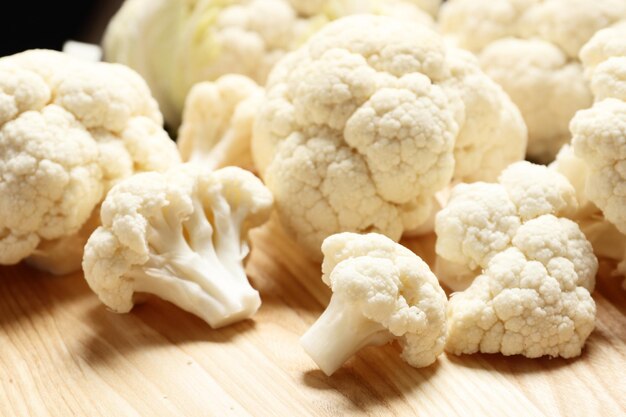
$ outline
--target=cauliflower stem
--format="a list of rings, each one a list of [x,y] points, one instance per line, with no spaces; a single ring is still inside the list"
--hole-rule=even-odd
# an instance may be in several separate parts
[[[307,353],[326,375],[331,375],[346,361],[362,348],[369,346],[379,346],[389,342],[395,338],[383,325],[365,317],[361,309],[338,297],[333,296],[327,308],[309,330],[301,337],[300,342]]]
[[[260,295],[248,282],[243,265],[243,260],[248,252],[248,246],[240,244],[240,237],[231,235],[237,234],[244,216],[236,212],[229,216],[215,215],[213,226],[207,217],[200,201],[194,200],[194,212],[189,219],[181,225],[175,213],[166,209],[162,217],[153,219],[148,237],[150,248],[150,259],[142,266],[134,266],[127,276],[133,279],[133,286],[136,292],[153,294],[163,299],[177,304],[181,308],[202,318],[213,328],[223,327],[254,314],[261,304]]]

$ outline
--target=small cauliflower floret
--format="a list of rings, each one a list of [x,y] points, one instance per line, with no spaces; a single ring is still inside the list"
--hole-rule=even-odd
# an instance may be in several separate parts
[[[330,375],[359,350],[367,346],[381,345],[397,339],[403,349],[402,356],[405,361],[414,367],[424,367],[433,363],[442,351],[444,346],[446,296],[428,266],[415,254],[384,236],[376,234],[361,235],[350,233],[341,233],[328,237],[321,246],[325,257],[322,267],[323,281],[334,291],[328,307],[315,323],[301,338],[301,345],[325,374]]]
[[[134,176],[120,183],[110,191],[102,206],[101,213],[102,226],[93,233],[86,245],[83,263],[85,279],[104,304],[116,312],[123,313],[132,310],[135,293],[149,293],[171,302],[183,309],[200,317],[212,327],[221,327],[252,316],[260,306],[260,295],[248,282],[244,269],[243,262],[249,252],[247,238],[248,230],[267,221],[272,207],[272,195],[254,175],[239,168],[231,167],[211,172],[188,165],[181,165],[163,173],[145,173]]]
[[[454,291],[466,289],[482,269],[486,268],[492,258],[499,253],[514,245],[514,238],[523,224],[544,214],[552,214],[560,217],[573,214],[577,208],[576,192],[564,176],[545,167],[522,161],[509,166],[500,176],[498,185],[479,182],[471,184],[460,184],[454,187],[446,207],[437,214],[435,222],[435,231],[437,235],[436,251],[437,255],[436,272],[439,279]]]
[[[593,290],[598,263],[590,244],[575,222],[546,214],[522,224],[512,239],[513,246],[493,256],[480,276],[476,278],[467,290],[453,294],[448,305],[446,350],[454,354],[489,353],[501,353],[508,356],[519,354],[532,358],[546,356],[570,358],[580,355],[585,342],[595,325],[596,306],[590,294]]]
[[[178,146],[183,160],[199,164],[211,170],[233,165],[251,169],[253,165],[250,149],[252,130],[257,110],[263,91],[254,81],[244,76],[231,74],[223,76],[214,82],[203,82],[195,85],[191,90],[186,100],[182,123],[177,140]]]
[[[361,15],[341,19],[326,26],[304,45],[280,61],[271,73],[254,127],[252,147],[254,162],[276,199],[278,213],[282,222],[311,257],[318,258],[321,242],[329,235],[343,231],[381,233],[397,241],[405,231],[414,231],[429,220],[434,195],[455,180],[492,180],[506,165],[523,157],[526,141],[526,130],[518,110],[500,88],[480,71],[477,61],[467,52],[446,48],[441,37],[431,29],[385,17]]]
[[[185,98],[193,85],[202,81],[214,81],[225,74],[239,74],[247,76],[263,85],[273,65],[288,52],[295,49],[327,22],[349,14],[364,13],[387,14],[401,17],[416,23],[432,24],[432,17],[417,7],[423,5],[432,13],[439,0],[204,0],[127,0],[108,26],[103,43],[105,59],[127,65],[136,70],[144,77],[154,93],[169,125],[175,128],[179,125]]]
[[[83,245],[97,223],[89,222],[105,194],[116,182],[137,172],[167,169],[181,160],[175,146],[162,127],[162,117],[145,83],[135,72],[120,65],[87,62],[55,51],[33,50],[0,59],[0,264],[14,264],[32,256],[31,264],[54,273],[68,273],[80,268]]]
[[[579,62],[569,60],[561,50],[552,44],[538,39],[527,40],[510,38],[494,42],[482,51],[480,58],[481,66],[486,73],[502,86],[520,110],[528,128],[528,144],[527,155],[533,160],[546,163],[553,160],[561,146],[570,139],[569,123],[576,111],[590,106],[593,99]]]

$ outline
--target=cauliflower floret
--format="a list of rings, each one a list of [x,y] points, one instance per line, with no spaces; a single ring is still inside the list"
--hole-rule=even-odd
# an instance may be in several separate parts
[[[577,57],[582,46],[599,30],[609,26],[621,19],[626,18],[626,3],[622,0],[548,0],[546,1],[536,1],[534,6],[528,9],[524,15],[520,24],[521,36],[527,38],[538,37],[555,44],[563,50],[569,56],[573,58]]]
[[[260,84],[264,83],[271,68],[284,54],[296,48],[312,34],[329,21],[348,14],[371,13],[398,15],[417,23],[432,23],[432,18],[416,6],[425,2],[431,11],[433,0],[395,0],[391,1],[319,0],[314,1],[290,0],[127,0],[107,28],[103,43],[106,59],[125,64],[136,70],[146,79],[157,99],[168,123],[173,127],[178,127],[186,95],[193,85],[202,81],[213,81],[226,74],[234,73],[247,76]]]
[[[414,230],[429,219],[434,194],[448,185],[452,179],[492,179],[509,163],[521,158],[524,153],[526,130],[518,111],[501,89],[479,70],[476,60],[464,52],[446,49],[440,36],[427,27],[411,25],[389,18],[372,16],[353,16],[329,24],[300,49],[290,54],[275,67],[268,81],[265,97],[255,123],[252,147],[255,164],[275,196],[281,221],[312,257],[319,257],[319,248],[324,238],[340,231],[377,231],[397,241],[405,230]],[[487,169],[479,174],[476,169],[484,164]],[[455,172],[455,155],[459,158]]]
[[[435,231],[437,235],[436,251],[437,255],[436,273],[439,279],[454,291],[466,289],[482,269],[486,268],[492,258],[499,253],[514,245],[514,239],[522,225],[533,219],[546,214],[561,216],[571,215],[577,208],[576,192],[564,176],[546,167],[523,161],[512,165],[502,172],[498,184],[481,183],[461,184],[454,187],[446,207],[437,214],[435,222]]]
[[[559,219],[549,214],[528,221],[519,228],[513,240],[513,246],[491,258],[482,275],[478,276],[467,290],[452,295],[448,305],[446,350],[455,354],[469,354],[477,352],[511,355],[519,354],[532,358],[548,355],[569,358],[580,355],[582,347],[595,325],[596,307],[590,293],[594,288],[597,263],[590,244],[575,223],[567,219]]]
[[[626,17],[626,4],[621,0],[449,0],[441,7],[440,26],[442,31],[456,45],[478,53],[494,41],[509,37],[519,37],[529,39],[538,38],[555,44],[571,58],[576,58],[582,46],[598,31]]]
[[[248,282],[242,263],[249,252],[247,237],[249,229],[258,226],[268,219],[272,206],[272,195],[253,174],[235,167],[230,167],[212,172],[188,165],[181,165],[163,173],[145,173],[136,175],[116,185],[108,194],[101,208],[102,225],[90,237],[85,248],[83,266],[88,284],[104,303],[115,312],[124,313],[132,310],[134,293],[148,293],[156,295],[202,318],[212,327],[220,327],[252,316],[262,303],[258,293]]]
[[[233,165],[250,169],[253,165],[250,149],[250,143],[256,112],[264,90],[253,81],[245,76],[231,74],[220,77],[216,82],[204,82],[194,85],[186,100],[182,123],[177,140],[178,146],[183,160],[198,163],[210,169],[215,169]]]
[[[562,145],[570,140],[569,123],[576,111],[590,106],[593,99],[579,62],[569,60],[561,50],[551,43],[537,39],[527,40],[510,38],[494,42],[485,48],[480,55],[481,66],[487,75],[500,84],[520,110],[528,128],[528,144],[527,155],[534,160],[540,162],[548,162],[552,160]]]
[[[67,273],[79,268],[84,238],[90,231],[80,232],[110,187],[121,179],[141,171],[164,170],[181,161],[175,146],[162,128],[162,117],[145,83],[135,72],[123,66],[82,61],[54,51],[34,50],[0,59],[0,264],[14,264],[34,254],[33,264],[55,273]],[[67,245],[65,252],[59,251],[61,242]]]
[[[587,81],[577,58],[582,46],[598,31],[626,17],[626,2],[618,0],[448,0],[442,8],[440,18],[440,28],[449,42],[471,50],[480,55],[481,65],[485,72],[501,85],[521,111],[529,133],[528,157],[535,161],[545,163],[552,161],[561,146],[569,140],[568,124],[575,112],[590,106],[593,98]],[[589,61],[602,55],[598,47],[592,47],[593,51],[587,52]],[[621,83],[620,87],[626,95],[626,87]]]
[[[508,37],[516,36],[519,32],[519,21],[526,11],[537,3],[537,0],[449,0],[442,5],[439,17],[440,29],[452,43],[460,47],[477,53],[494,41]]]
[[[330,375],[359,350],[365,346],[380,345],[397,339],[403,349],[402,358],[414,367],[423,367],[432,364],[443,350],[444,345],[446,296],[428,266],[415,254],[384,236],[376,234],[361,235],[350,233],[341,233],[328,237],[321,246],[325,257],[322,267],[323,281],[334,291],[328,307],[315,323],[301,338],[301,343],[306,351],[326,374]]]
[[[626,196],[622,190],[626,187],[626,102],[611,97],[595,104],[592,108],[578,112],[570,124],[573,136],[572,143],[576,155],[586,163],[590,171],[587,180],[586,191],[589,199],[601,209],[605,217],[618,228],[621,232],[626,234]]]
[[[610,27],[601,30],[595,33],[593,37],[586,43],[580,51],[580,58],[585,68],[585,74],[590,80],[596,66],[611,57],[626,56],[626,21],[621,21]]]
[[[626,236],[620,233],[615,226],[605,219],[600,209],[590,201],[586,189],[586,184],[590,171],[588,165],[574,154],[573,148],[569,145],[564,145],[554,162],[550,165],[551,169],[555,170],[565,176],[575,189],[579,209],[567,216],[576,222],[592,246],[594,252],[599,258],[610,259],[619,263],[626,259]]]

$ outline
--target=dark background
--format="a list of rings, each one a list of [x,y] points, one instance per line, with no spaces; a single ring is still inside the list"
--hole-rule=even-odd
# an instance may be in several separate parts
[[[64,42],[70,39],[93,43],[99,43],[107,23],[113,14],[117,11],[123,0],[4,0],[2,3],[3,9],[0,15],[0,56],[8,55],[28,49],[36,48],[61,49]]]

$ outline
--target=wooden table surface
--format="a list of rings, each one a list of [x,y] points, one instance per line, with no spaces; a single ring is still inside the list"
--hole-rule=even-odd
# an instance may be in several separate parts
[[[0,416],[7,416],[221,416],[337,416],[360,415],[385,416],[578,416],[593,417],[626,416],[626,295],[617,278],[600,278],[594,297],[598,306],[597,328],[589,338],[583,356],[574,360],[504,357],[500,355],[442,356],[434,366],[416,370],[400,360],[396,345],[365,349],[331,377],[326,377],[305,354],[297,340],[322,311],[329,298],[329,290],[321,283],[319,265],[307,261],[273,222],[253,232],[254,249],[247,268],[254,286],[260,290],[264,303],[254,319],[214,331],[197,318],[157,299],[136,307],[131,314],[120,315],[109,312],[99,302],[79,274],[55,278],[22,266],[0,268]],[[432,259],[432,238],[405,242],[426,259]]]

